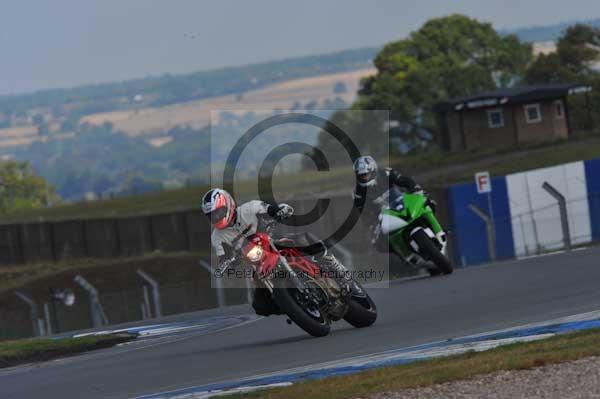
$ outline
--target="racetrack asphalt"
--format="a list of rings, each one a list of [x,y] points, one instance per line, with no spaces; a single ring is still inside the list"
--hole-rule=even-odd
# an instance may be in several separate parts
[[[369,290],[379,309],[379,317],[374,326],[364,329],[354,329],[344,322],[338,322],[329,336],[317,339],[310,337],[296,326],[287,325],[284,316],[263,318],[235,327],[208,333],[191,333],[164,340],[150,340],[41,364],[0,370],[0,398],[124,398],[239,378],[307,365],[521,325],[600,309],[600,248],[589,249],[462,269],[449,276],[394,282],[387,288],[377,288]],[[227,309],[228,314],[240,314],[252,312],[249,306]]]

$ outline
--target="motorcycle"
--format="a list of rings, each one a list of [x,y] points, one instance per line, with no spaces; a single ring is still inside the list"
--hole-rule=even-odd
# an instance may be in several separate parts
[[[377,319],[377,306],[361,285],[352,278],[348,287],[344,288],[331,272],[323,269],[312,257],[301,252],[299,248],[306,246],[290,236],[275,241],[266,232],[258,232],[248,238],[246,243],[241,246],[241,258],[252,267],[257,286],[268,289],[274,301],[281,311],[289,317],[288,322],[293,322],[313,337],[321,337],[329,334],[332,321],[343,319],[353,326],[359,328],[371,326]],[[321,243],[322,249],[326,251],[325,246]]]
[[[394,187],[387,192],[387,201],[382,205],[374,235],[374,242],[381,241],[386,235],[388,248],[410,264],[416,266],[422,266],[431,261],[438,269],[430,269],[430,274],[451,274],[454,269],[447,255],[447,236],[428,204],[426,195],[422,192],[410,193],[403,193]]]

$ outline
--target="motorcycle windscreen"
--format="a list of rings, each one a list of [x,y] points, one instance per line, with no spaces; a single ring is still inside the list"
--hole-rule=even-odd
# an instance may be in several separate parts
[[[403,228],[408,224],[406,221],[399,217],[394,216],[386,213],[383,213],[380,218],[381,232],[384,234],[388,234],[393,231]]]

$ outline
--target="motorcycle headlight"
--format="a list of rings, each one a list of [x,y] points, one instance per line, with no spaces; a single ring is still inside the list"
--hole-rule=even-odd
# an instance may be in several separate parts
[[[251,262],[257,262],[261,260],[263,256],[263,252],[264,252],[261,246],[260,245],[256,245],[248,251],[246,255],[247,259]]]

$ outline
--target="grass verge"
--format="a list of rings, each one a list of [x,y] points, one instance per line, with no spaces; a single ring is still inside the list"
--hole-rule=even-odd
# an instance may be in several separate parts
[[[127,264],[136,263],[142,263],[155,260],[186,258],[192,256],[200,257],[210,255],[198,252],[194,253],[175,252],[166,254],[162,253],[153,253],[136,257],[110,258],[89,258],[73,259],[56,262],[40,262],[21,265],[14,265],[0,266],[0,293],[10,290],[20,288],[27,284],[68,271],[78,270],[79,271],[89,269],[111,267],[120,267]]]
[[[0,341],[0,368],[15,366],[21,364],[44,361],[84,352],[110,347],[134,339],[134,336],[129,334],[120,334],[116,335],[111,335],[89,336],[77,338],[52,339],[46,338],[40,338],[9,341]]]
[[[404,365],[376,369],[352,375],[305,382],[286,387],[230,396],[236,398],[257,398],[280,399],[294,398],[333,399],[354,398],[382,392],[430,386],[435,384],[472,378],[478,375],[504,370],[514,370],[525,369],[563,362],[576,360],[585,357],[600,355],[600,329],[591,329],[585,331],[561,335],[538,341],[506,345],[483,352],[469,352],[464,354],[421,361]]]

